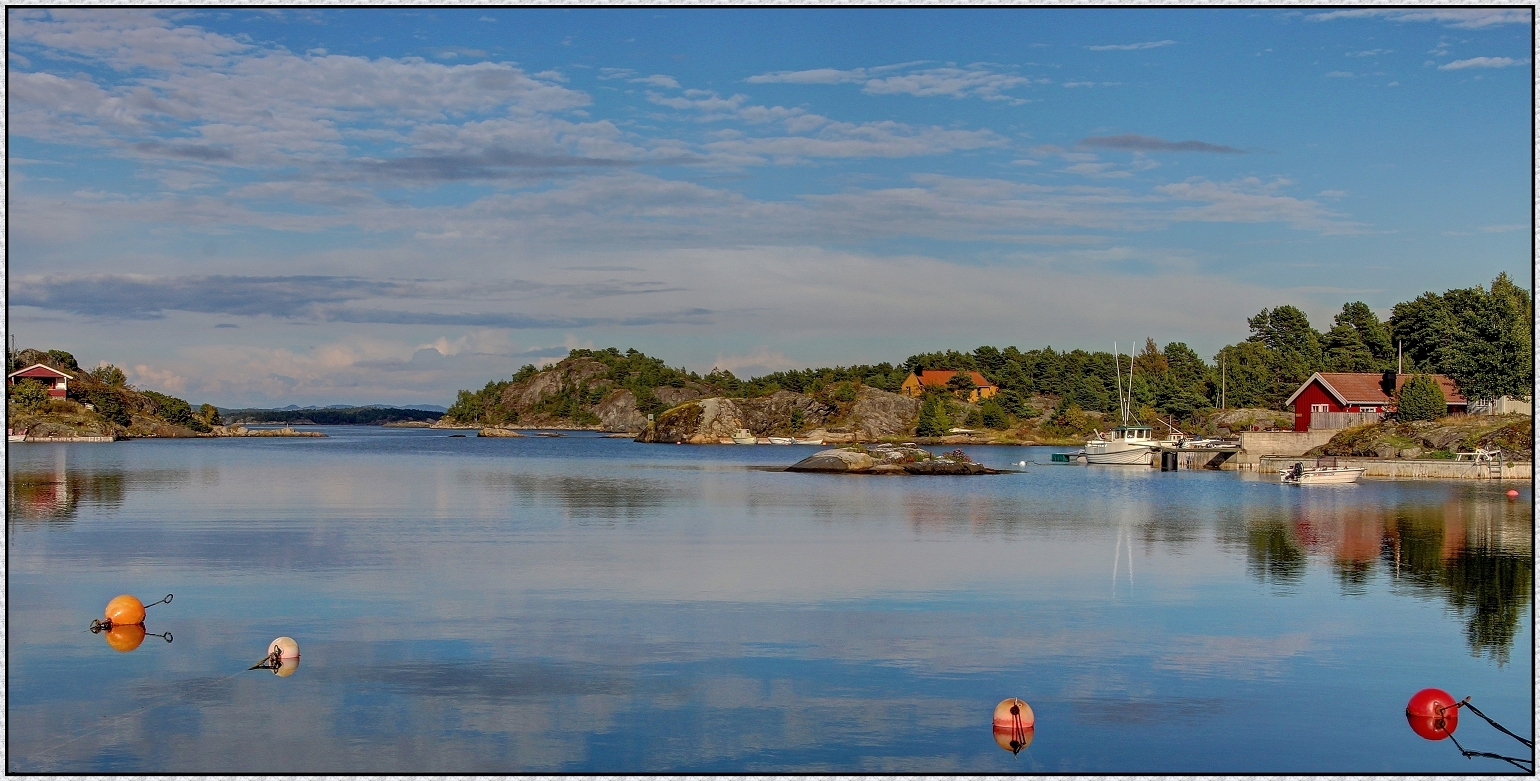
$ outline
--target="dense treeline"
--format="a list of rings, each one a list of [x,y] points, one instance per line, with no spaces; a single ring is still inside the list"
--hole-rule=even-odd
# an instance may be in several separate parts
[[[222,412],[224,418],[229,424],[270,423],[330,425],[377,425],[396,422],[437,420],[442,413],[427,410],[374,407],[355,407],[299,410],[257,409],[229,409]]]
[[[1181,341],[1158,344],[1151,338],[1132,356],[1133,372],[1129,379],[1129,357],[1106,351],[981,346],[968,353],[951,350],[913,355],[904,361],[780,371],[745,380],[718,368],[705,375],[670,367],[635,350],[573,350],[568,357],[596,359],[609,369],[608,381],[566,386],[540,402],[538,411],[584,423],[593,415],[587,410],[614,386],[632,390],[643,413],[660,412],[664,407],[653,392],[657,387],[697,384],[710,393],[732,397],[757,397],[784,390],[813,395],[850,396],[861,385],[896,393],[909,373],[932,369],[977,371],[1002,391],[969,412],[940,404],[922,411],[922,429],[942,429],[957,422],[996,428],[1048,411],[1031,407],[1035,396],[1054,406],[1044,425],[1068,432],[1087,428],[1083,412],[1116,413],[1120,383],[1127,383],[1134,413],[1149,423],[1156,415],[1171,421],[1193,420],[1201,411],[1217,407],[1281,409],[1288,396],[1315,371],[1376,372],[1397,368],[1399,347],[1407,373],[1442,373],[1454,378],[1469,399],[1488,399],[1503,395],[1527,398],[1533,381],[1533,296],[1502,273],[1490,285],[1432,293],[1393,306],[1391,318],[1382,322],[1365,302],[1346,302],[1325,332],[1316,329],[1302,310],[1289,305],[1263,310],[1247,320],[1248,338],[1222,348],[1209,362]],[[447,418],[501,424],[512,407],[501,402],[507,389],[540,373],[528,364],[507,380],[489,382],[481,391],[461,391]],[[959,374],[954,391],[965,392],[972,382]],[[970,416],[961,422],[948,418],[960,412]]]

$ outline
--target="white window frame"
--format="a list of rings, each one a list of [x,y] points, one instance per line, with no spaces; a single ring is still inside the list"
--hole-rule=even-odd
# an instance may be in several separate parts
[[[1311,413],[1323,413],[1330,412],[1330,408],[1329,404],[1311,404]]]

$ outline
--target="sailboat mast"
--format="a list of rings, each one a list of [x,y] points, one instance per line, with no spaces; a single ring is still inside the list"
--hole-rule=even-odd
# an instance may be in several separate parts
[[[1115,378],[1119,398],[1120,412],[1125,425],[1127,421],[1127,409],[1124,401],[1124,397],[1121,380],[1120,352],[1116,342],[1114,342]]]

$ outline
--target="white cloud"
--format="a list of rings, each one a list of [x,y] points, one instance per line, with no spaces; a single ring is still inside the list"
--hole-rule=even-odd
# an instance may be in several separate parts
[[[912,67],[921,63],[906,63],[897,65],[841,70],[827,68],[798,71],[782,71],[756,75],[744,80],[749,83],[827,84],[860,83],[865,93],[876,95],[905,94],[921,97],[970,97],[1019,103],[1025,101],[1003,93],[1004,91],[1033,83],[1031,78],[998,71],[987,65],[977,64],[961,68],[953,66],[920,69]]]
[[[630,83],[639,83],[660,88],[678,89],[680,85],[675,79],[669,76],[659,74],[655,74],[647,77],[630,79]]]
[[[126,373],[134,386],[149,390],[154,390],[176,394],[184,393],[188,386],[187,379],[173,371],[162,369],[146,364],[135,364]]]
[[[1156,41],[1127,44],[1119,44],[1097,45],[1087,46],[1086,49],[1094,51],[1105,51],[1118,50],[1122,51],[1131,50],[1142,50],[1162,47],[1177,44],[1176,40],[1161,40]]]
[[[1326,234],[1347,234],[1363,232],[1367,226],[1347,220],[1344,215],[1328,211],[1316,202],[1278,194],[1289,182],[1280,178],[1266,183],[1255,176],[1221,184],[1196,178],[1184,182],[1157,186],[1155,190],[1176,200],[1194,200],[1207,202],[1202,206],[1176,209],[1171,216],[1184,220],[1226,222],[1283,222],[1297,229],[1315,231]]]
[[[1506,57],[1476,57],[1471,59],[1458,60],[1439,66],[1439,70],[1455,70],[1471,68],[1498,68],[1509,67],[1522,64],[1526,62]]]
[[[780,351],[761,345],[745,354],[737,355],[719,353],[713,362],[713,367],[747,377],[757,376],[770,372],[798,368],[799,362],[789,357]]]
[[[1305,19],[1316,22],[1353,18],[1379,18],[1399,22],[1433,22],[1456,28],[1477,29],[1506,24],[1532,24],[1532,14],[1529,8],[1463,8],[1446,7],[1442,8],[1396,9],[1358,9],[1333,11],[1308,15]]]

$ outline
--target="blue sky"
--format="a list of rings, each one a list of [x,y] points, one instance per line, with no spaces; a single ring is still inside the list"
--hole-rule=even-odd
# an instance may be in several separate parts
[[[136,385],[227,406],[299,403],[450,403],[454,393],[583,346],[630,346],[698,371],[727,367],[741,376],[810,365],[900,361],[914,352],[981,345],[1105,349],[1115,340],[1185,341],[1205,355],[1246,336],[1245,318],[1268,306],[1299,305],[1323,331],[1345,301],[1363,300],[1380,313],[1425,291],[1485,284],[1500,272],[1531,279],[1532,21],[1529,8],[597,9],[459,8],[386,9],[9,9],[9,327],[23,345],[71,349],[84,365],[120,364]]]

